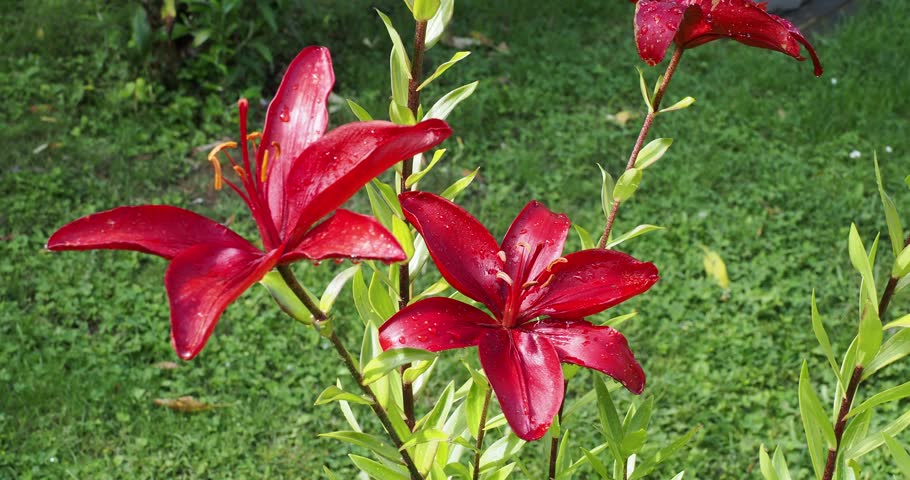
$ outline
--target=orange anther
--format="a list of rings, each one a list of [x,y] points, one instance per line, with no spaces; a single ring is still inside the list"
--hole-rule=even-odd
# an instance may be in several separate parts
[[[552,272],[552,269],[557,265],[561,263],[568,263],[568,260],[564,257],[559,257],[552,262],[547,266],[545,270],[548,272]]]

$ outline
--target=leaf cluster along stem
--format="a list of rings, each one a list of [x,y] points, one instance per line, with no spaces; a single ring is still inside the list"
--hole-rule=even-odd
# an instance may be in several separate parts
[[[428,21],[417,21],[415,30],[414,47],[414,56],[412,62],[411,76],[408,88],[408,107],[416,120],[420,103],[420,93],[418,89],[422,76],[426,33]],[[413,385],[407,381],[402,383],[403,408],[408,427],[413,430],[415,423],[414,400]],[[399,265],[399,310],[405,308],[410,300],[410,277],[407,263]],[[413,172],[413,158],[408,158],[402,161],[402,172],[400,182],[400,192],[407,191],[406,181]],[[411,364],[407,364],[401,367],[402,374]]]
[[[371,400],[370,406],[381,422],[395,446],[399,449],[402,458],[410,474],[412,480],[422,480],[423,478],[407,450],[400,448],[405,444],[397,434],[392,425],[388,414],[383,408],[371,388],[363,382],[363,377],[353,358],[336,333],[332,331],[327,337],[345,364],[349,372],[361,389]],[[319,324],[327,321],[328,317],[309,296],[297,280],[289,266],[283,265],[276,267],[289,287],[315,318],[314,326],[319,330]]]
[[[559,447],[559,438],[555,435],[551,440],[549,460],[548,480],[556,480],[557,459]],[[558,413],[558,417],[560,428],[562,428],[563,412],[565,405],[565,393],[564,395]],[[567,392],[568,388],[568,380],[564,380],[564,392]]]
[[[862,377],[863,367],[857,365],[854,370],[843,398],[834,427],[836,444],[834,449],[829,449],[824,472],[822,480],[831,480],[834,474],[838,452],[840,448],[842,436],[847,422],[847,417],[855,397],[857,389]],[[899,279],[891,277],[882,296],[878,308],[878,312],[882,322],[885,321],[885,314],[890,304],[890,302]],[[910,235],[905,242],[905,247],[910,245]]]
[[[631,153],[625,170],[627,171],[634,167],[639,154],[643,146],[655,118],[659,113],[659,107],[671,79],[677,68],[685,49],[677,47],[674,52],[664,74],[663,79],[654,95],[650,110],[643,123],[638,137]],[[617,214],[621,201],[617,199],[613,203],[610,213],[608,216],[603,235],[598,244],[598,248],[605,248]]]
[[[863,366],[856,365],[850,380],[839,410],[837,420],[834,427],[835,439],[835,449],[829,449],[823,480],[832,480],[843,433],[847,422],[847,416],[849,412],[862,376]]]
[[[479,422],[478,434],[477,439],[475,444],[476,448],[474,462],[473,480],[479,480],[480,476],[480,463],[484,438],[485,436],[485,428],[487,415],[492,393],[492,389],[488,388],[486,392],[481,415]]]

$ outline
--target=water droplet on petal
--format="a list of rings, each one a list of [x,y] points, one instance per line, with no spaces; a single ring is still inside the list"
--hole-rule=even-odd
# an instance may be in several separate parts
[[[289,122],[290,120],[290,115],[289,111],[286,107],[282,107],[282,108],[279,114],[279,120],[283,122]]]

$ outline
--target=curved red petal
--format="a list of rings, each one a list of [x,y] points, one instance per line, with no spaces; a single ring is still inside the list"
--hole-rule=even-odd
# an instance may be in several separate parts
[[[178,355],[185,360],[192,359],[203,349],[224,309],[276,265],[280,254],[279,250],[265,254],[255,249],[226,248],[212,245],[198,245],[183,252],[172,260],[165,274],[165,283],[171,310],[172,343]]]
[[[425,192],[407,192],[398,196],[405,215],[425,240],[429,252],[444,278],[454,288],[469,297],[486,305],[497,318],[501,318],[504,304],[504,283],[496,275],[504,269],[504,262],[498,255],[499,247],[492,235],[476,218],[459,206],[440,196]]]
[[[593,249],[574,253],[566,256],[566,262],[553,265],[552,278],[541,288],[536,291],[532,291],[522,304],[521,320],[528,320],[545,315],[563,318],[580,318],[597,313],[646,291],[659,279],[657,268],[652,263],[639,261],[624,253],[611,250]]]
[[[159,205],[121,207],[89,215],[64,225],[51,236],[45,247],[52,251],[73,250],[108,249],[130,250],[153,254],[169,259],[173,258],[186,249],[199,244],[218,245],[223,247],[254,248],[247,241],[223,225],[193,212],[172,206]]]
[[[686,0],[641,0],[637,3],[634,24],[634,32],[636,44],[640,56],[648,65],[656,65],[662,61],[670,45],[676,36],[688,8]]]
[[[562,370],[556,350],[546,338],[516,329],[510,330],[497,329],[489,332],[480,339],[479,352],[481,363],[508,423],[518,437],[528,441],[537,440],[545,434],[562,403],[564,392]]]
[[[817,76],[822,74],[821,65],[813,48],[794,25],[785,19],[768,13],[762,4],[757,4],[750,0],[697,0],[697,7],[692,9],[692,16],[688,12],[677,36],[677,41],[685,48],[693,48],[713,40],[726,37],[750,46],[778,51],[799,60],[803,60],[800,44],[804,45],[811,55]]]
[[[387,263],[400,262],[407,259],[406,254],[392,234],[374,218],[346,210],[340,209],[331,216],[308,232],[294,250],[286,253],[281,259],[281,263],[288,263],[302,259],[318,261],[329,258],[360,260],[379,260]]]
[[[534,280],[547,266],[561,255],[571,222],[565,215],[552,212],[539,202],[533,201],[527,204],[513,222],[503,240],[501,248],[506,256],[505,271],[513,281],[523,284],[530,280]]]
[[[369,181],[399,161],[425,151],[446,139],[452,131],[444,121],[431,119],[412,126],[400,126],[387,122],[376,121],[351,123],[335,129],[307,148],[295,161],[288,176],[285,196],[281,203],[286,209],[284,224],[279,226],[292,247],[315,222],[337,208]]]
[[[379,328],[380,344],[384,350],[405,347],[418,348],[435,352],[444,350],[469,347],[477,345],[480,337],[496,326],[494,320],[486,313],[470,305],[445,297],[431,297],[408,306],[394,315]]]
[[[327,48],[312,46],[302,50],[290,64],[268,109],[257,155],[257,165],[261,165],[264,156],[268,151],[267,176],[264,185],[273,220],[281,226],[285,182],[295,159],[310,145],[324,134],[328,121],[327,99],[335,81],[330,54]]]
[[[530,322],[520,327],[537,335],[542,335],[553,345],[561,361],[575,364],[600,371],[612,377],[633,393],[640,394],[643,390],[645,383],[645,374],[630,349],[627,341],[621,333],[609,327],[597,326],[583,320],[565,320],[549,318],[539,322]]]

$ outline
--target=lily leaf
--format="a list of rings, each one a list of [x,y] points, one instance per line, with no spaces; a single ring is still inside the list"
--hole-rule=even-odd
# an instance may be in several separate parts
[[[400,366],[417,361],[424,361],[433,359],[437,354],[424,350],[412,348],[397,348],[383,352],[368,362],[363,371],[363,380],[364,384],[370,384],[382,378],[384,375]]]

